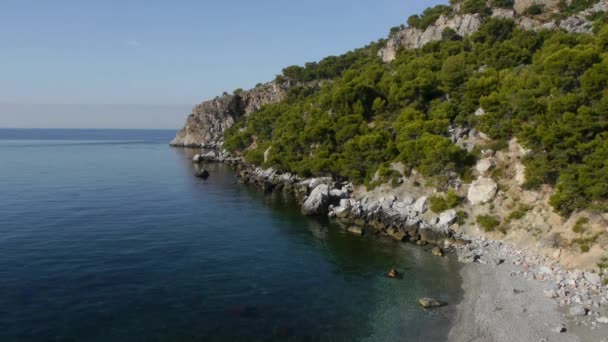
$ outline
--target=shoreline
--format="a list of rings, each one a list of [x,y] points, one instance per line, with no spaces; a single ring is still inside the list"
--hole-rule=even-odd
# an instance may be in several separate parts
[[[521,269],[514,260],[506,260],[500,264],[474,262],[464,264],[460,272],[462,280],[463,300],[456,305],[456,313],[448,334],[448,341],[583,341],[608,341],[608,325],[600,326],[591,329],[570,316],[556,301],[546,296],[544,292],[551,282],[550,280],[537,281],[518,276]],[[491,252],[498,254],[497,250]]]
[[[378,199],[364,198],[355,199],[353,183],[335,181],[330,178],[303,179],[289,173],[281,174],[272,169],[263,169],[247,163],[241,158],[231,158],[226,152],[214,150],[203,155],[197,155],[193,160],[198,169],[202,163],[223,162],[236,168],[241,183],[254,184],[268,192],[281,191],[293,193],[301,206],[305,216],[327,216],[347,226],[358,226],[362,234],[377,234],[386,235],[398,241],[410,241],[422,245],[428,244],[443,248],[446,252],[455,253],[462,264],[461,274],[464,296],[461,302],[453,307],[456,313],[449,326],[448,341],[608,341],[608,322],[608,285],[601,284],[601,277],[593,273],[576,270],[566,270],[556,261],[502,241],[487,239],[481,236],[467,236],[449,229],[457,220],[455,209],[439,214],[429,213],[426,195],[415,199],[409,196],[399,199],[390,194]]]

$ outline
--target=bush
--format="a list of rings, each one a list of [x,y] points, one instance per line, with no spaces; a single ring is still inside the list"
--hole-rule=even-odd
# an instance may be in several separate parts
[[[491,14],[491,9],[486,5],[486,1],[484,0],[465,0],[462,5],[461,10],[465,13],[478,13],[482,15],[483,16],[487,16]]]
[[[468,217],[469,217],[468,213],[462,210],[458,210],[456,214],[457,218],[456,223],[460,225],[463,225]]]
[[[513,8],[514,4],[514,0],[493,0],[491,1],[492,7],[499,8]]]
[[[452,189],[449,189],[445,196],[446,197],[437,195],[429,197],[430,207],[431,210],[436,213],[440,213],[453,208],[457,206],[462,202],[461,198],[457,196],[456,192]]]
[[[574,233],[580,234],[584,233],[586,229],[585,225],[589,222],[589,219],[585,217],[578,219],[572,229]]]
[[[500,221],[497,217],[489,215],[481,215],[477,216],[476,220],[480,227],[482,227],[484,231],[488,232],[493,231],[500,225]]]
[[[522,13],[525,15],[529,16],[533,16],[538,15],[543,13],[544,9],[544,5],[536,4],[534,4],[530,6]]]
[[[439,6],[432,7],[425,9],[422,15],[413,15],[409,17],[407,21],[409,27],[416,28],[422,30],[426,30],[430,26],[434,24],[441,15],[447,15],[451,13],[453,9],[449,6],[443,5],[437,5]]]
[[[508,217],[508,221],[517,220],[519,220],[523,218],[531,208],[528,206],[523,205],[519,205],[518,209],[512,212]]]

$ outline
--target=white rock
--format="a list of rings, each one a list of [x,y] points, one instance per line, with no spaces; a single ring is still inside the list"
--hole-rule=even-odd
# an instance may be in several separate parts
[[[496,194],[498,189],[498,186],[495,181],[489,178],[480,177],[470,185],[467,197],[470,202],[474,205],[483,204],[488,202],[492,200]]]
[[[302,207],[302,210],[305,215],[313,216],[316,215],[322,215],[326,209],[328,203],[329,193],[329,188],[326,184],[321,184],[314,188],[314,189],[304,203]]]
[[[424,196],[419,198],[411,205],[411,207],[415,213],[421,214],[425,213],[428,209],[428,205],[427,200],[428,202],[428,197]]]
[[[581,305],[576,305],[571,308],[570,307],[569,313],[573,316],[584,316],[587,314],[587,310]]]
[[[555,290],[551,289],[545,289],[543,292],[546,297],[551,298],[556,298],[558,297],[558,293]]]
[[[264,153],[264,162],[267,162],[268,160],[271,148],[270,147],[266,149]]]
[[[339,199],[343,199],[348,197],[348,191],[347,193],[346,189],[333,189],[330,191],[330,195],[332,198]]]
[[[497,18],[514,19],[515,15],[515,14],[514,10],[511,9],[497,8],[493,10],[492,16],[493,18]]]
[[[437,223],[438,226],[443,227],[447,227],[451,225],[455,221],[457,217],[455,209],[451,209],[443,212],[439,215],[439,219]]]
[[[601,278],[599,274],[595,273],[585,272],[584,277],[590,284],[595,285],[600,285],[601,283]]]
[[[596,318],[597,323],[608,324],[608,317],[604,316]]]
[[[482,116],[486,114],[485,110],[481,107],[477,109],[474,114],[477,116]]]
[[[494,167],[495,163],[493,159],[491,158],[485,158],[480,160],[479,161],[475,167],[478,173],[482,175],[485,175],[488,171]]]

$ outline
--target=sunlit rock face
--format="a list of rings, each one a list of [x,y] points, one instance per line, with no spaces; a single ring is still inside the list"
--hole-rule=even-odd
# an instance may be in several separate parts
[[[279,102],[285,100],[288,91],[293,85],[291,81],[287,80],[269,82],[250,90],[237,92],[233,95],[227,94],[202,103],[194,107],[185,124],[171,143],[172,146],[191,147],[199,147],[203,145],[214,145],[220,143],[223,138],[223,134],[225,130],[233,126],[239,117],[248,115],[258,110],[265,105]]]
[[[425,31],[415,28],[407,28],[398,32],[388,40],[386,47],[380,50],[378,54],[385,63],[391,62],[396,58],[396,54],[399,48],[412,49],[419,48],[431,42],[441,40],[443,31],[448,28],[453,30],[459,35],[464,37],[477,31],[481,25],[482,22],[479,14],[463,14],[450,17],[441,15],[434,25],[429,26]]]

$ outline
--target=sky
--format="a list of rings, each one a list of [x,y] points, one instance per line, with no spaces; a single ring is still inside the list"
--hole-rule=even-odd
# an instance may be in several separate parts
[[[194,104],[238,88],[251,88],[257,83],[270,81],[286,66],[318,60],[330,55],[338,55],[387,36],[390,27],[405,23],[408,16],[445,1],[375,0],[318,0],[300,1],[268,0],[196,1],[114,0],[94,1],[72,0],[0,0],[0,127],[77,128],[180,128]]]

